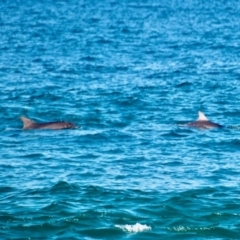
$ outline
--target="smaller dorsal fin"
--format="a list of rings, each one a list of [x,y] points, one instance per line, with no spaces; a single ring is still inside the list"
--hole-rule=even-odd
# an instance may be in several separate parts
[[[22,116],[22,117],[19,118],[22,120],[23,124],[24,124],[23,129],[30,129],[35,123],[35,122],[27,118]]]
[[[200,110],[198,113],[198,117],[197,121],[209,121],[209,120]]]

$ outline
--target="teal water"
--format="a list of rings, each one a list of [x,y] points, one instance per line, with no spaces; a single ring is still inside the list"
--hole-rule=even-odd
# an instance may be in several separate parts
[[[92,1],[63,0],[35,2],[34,1],[2,1],[0,17],[0,132],[0,239],[199,239],[240,239],[240,192],[239,188],[240,132],[238,128],[229,128],[206,130],[183,127],[183,123],[196,120],[198,110],[203,111],[210,120],[226,126],[240,126],[240,120],[240,60],[240,6],[238,1],[143,1],[118,1],[114,0]],[[23,131],[19,116],[26,116],[38,121],[69,121],[78,125],[78,129],[57,131],[41,130]]]

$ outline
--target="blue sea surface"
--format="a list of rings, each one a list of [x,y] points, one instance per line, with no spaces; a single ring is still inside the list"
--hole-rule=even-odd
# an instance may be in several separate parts
[[[105,0],[95,1],[71,0],[15,1],[5,0],[0,3],[0,133],[0,239],[108,239],[135,240],[148,239],[240,239],[240,118],[240,3],[236,0],[184,1],[174,0],[166,1],[148,0],[130,1]],[[22,130],[21,115],[39,122],[66,121],[76,124],[79,128],[64,130]],[[184,126],[184,124],[198,119],[198,111],[202,111],[212,121],[226,126],[225,128],[204,130]]]

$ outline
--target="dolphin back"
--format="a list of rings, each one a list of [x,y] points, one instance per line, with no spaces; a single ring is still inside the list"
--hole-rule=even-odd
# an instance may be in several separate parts
[[[76,128],[76,125],[72,123],[68,122],[53,122],[37,123],[33,121],[32,120],[25,117],[20,117],[23,123],[23,130],[38,129],[50,129],[54,130],[61,129],[65,129]]]
[[[223,126],[219,124],[212,122],[205,116],[203,112],[199,111],[198,114],[198,119],[196,121],[188,123],[187,126],[193,127],[206,129],[215,128],[222,128]]]

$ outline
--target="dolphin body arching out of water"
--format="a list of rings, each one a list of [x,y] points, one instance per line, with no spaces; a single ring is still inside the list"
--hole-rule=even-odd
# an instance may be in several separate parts
[[[74,123],[66,122],[53,122],[37,123],[32,120],[29,119],[25,117],[20,117],[24,125],[23,126],[23,130],[40,129],[58,130],[63,129],[67,129],[76,128],[76,125],[72,124]]]
[[[222,128],[223,126],[219,124],[212,122],[200,111],[198,113],[198,119],[196,121],[185,124],[187,125],[185,126],[200,128],[205,129],[218,128]]]

